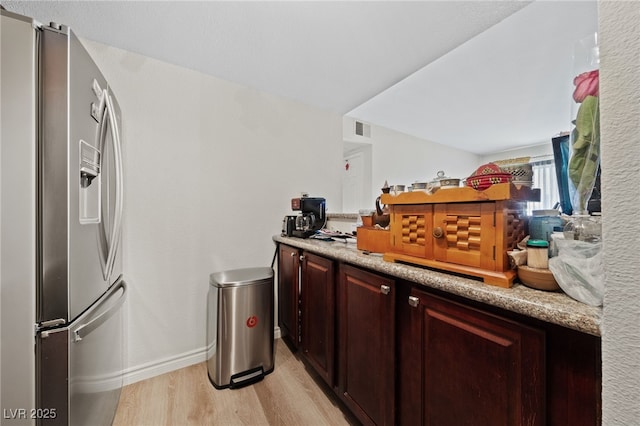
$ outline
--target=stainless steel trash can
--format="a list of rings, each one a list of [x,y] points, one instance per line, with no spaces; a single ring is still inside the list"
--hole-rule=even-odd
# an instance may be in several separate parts
[[[269,267],[258,267],[217,272],[210,275],[210,285],[207,299],[207,365],[209,379],[216,389],[241,387],[258,381],[274,370],[274,270]]]

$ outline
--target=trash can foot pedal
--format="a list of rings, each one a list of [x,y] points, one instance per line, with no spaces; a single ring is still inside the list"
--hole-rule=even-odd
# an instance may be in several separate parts
[[[232,389],[243,387],[257,382],[263,379],[265,375],[264,370],[262,366],[261,366],[230,376],[230,383],[229,387]]]

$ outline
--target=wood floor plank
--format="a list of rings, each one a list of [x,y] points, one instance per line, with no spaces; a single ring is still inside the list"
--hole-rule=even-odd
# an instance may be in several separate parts
[[[349,424],[339,407],[335,403],[335,396],[326,394],[310,377],[303,364],[300,360],[292,355],[285,345],[280,344],[276,355],[282,359],[276,380],[266,380],[255,386],[255,390],[261,402],[269,424],[274,425],[345,425]]]
[[[208,381],[206,363],[198,364],[123,387],[113,426],[208,425],[350,425],[355,423],[352,417],[344,414],[335,395],[331,391],[327,392],[328,387],[319,385],[306,368],[304,364],[279,338],[276,342],[275,370],[258,383],[238,389],[217,390]]]

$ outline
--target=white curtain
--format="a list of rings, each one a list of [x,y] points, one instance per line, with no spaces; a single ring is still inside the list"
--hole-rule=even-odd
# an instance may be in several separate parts
[[[527,214],[531,215],[533,210],[552,209],[560,200],[556,175],[555,167],[553,159],[537,161],[532,162],[533,178],[533,188],[539,188],[541,192],[540,202],[531,202],[527,203]]]

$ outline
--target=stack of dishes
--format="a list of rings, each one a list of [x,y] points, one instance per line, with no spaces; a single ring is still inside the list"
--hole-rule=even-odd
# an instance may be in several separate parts
[[[530,157],[520,157],[511,159],[495,161],[494,164],[500,166],[503,171],[511,174],[512,178],[511,182],[517,186],[526,186],[531,187],[533,184],[533,173],[532,166],[530,162]]]

